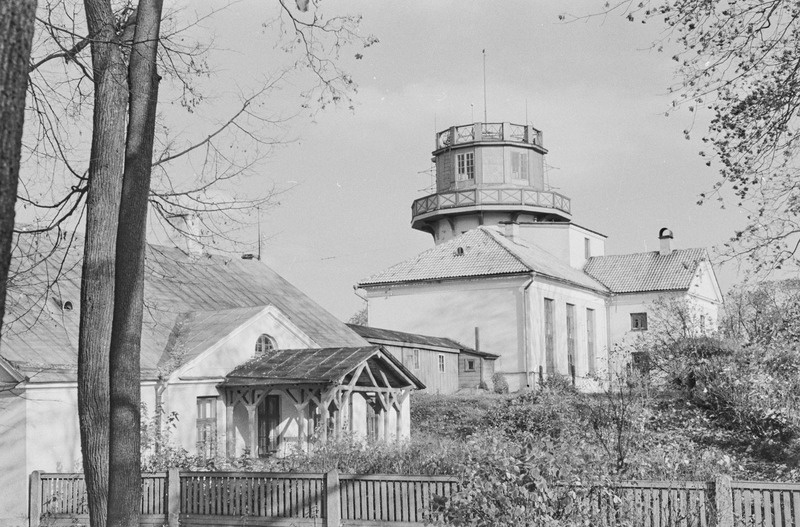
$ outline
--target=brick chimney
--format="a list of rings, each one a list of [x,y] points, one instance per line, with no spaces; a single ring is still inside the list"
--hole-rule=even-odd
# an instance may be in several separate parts
[[[659,251],[660,255],[668,255],[672,253],[671,245],[671,241],[673,238],[673,234],[671,230],[665,227],[659,231],[660,249]]]
[[[519,224],[515,222],[509,222],[504,224],[504,233],[505,237],[514,242],[516,242],[519,236]]]

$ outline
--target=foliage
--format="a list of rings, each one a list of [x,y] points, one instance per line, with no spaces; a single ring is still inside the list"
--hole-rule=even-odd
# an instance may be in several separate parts
[[[365,302],[364,305],[359,310],[352,314],[350,318],[347,321],[348,324],[367,325],[368,321],[368,308]]]
[[[742,284],[735,288],[727,295],[721,327],[722,332],[727,338],[735,339],[745,345],[769,345],[775,341],[794,343],[800,342],[800,281],[794,279],[751,284]]]
[[[748,214],[746,226],[732,235],[727,252],[730,257],[748,255],[758,270],[769,271],[797,261],[798,235],[800,228],[800,192],[796,177],[800,151],[800,69],[800,4],[795,0],[644,0],[637,2],[616,0],[606,3],[602,13],[619,12],[632,22],[654,23],[665,28],[653,46],[659,51],[678,49],[672,57],[680,81],[669,89],[674,95],[673,108],[686,108],[691,114],[709,112],[711,116],[709,127],[702,140],[709,147],[699,152],[709,166],[719,168],[719,179],[710,192],[701,195],[700,203],[714,197],[724,204],[720,191],[723,187],[732,192],[736,203]],[[688,140],[693,130],[685,128],[684,134]],[[563,20],[577,17],[561,14]]]
[[[509,392],[509,387],[505,376],[501,373],[498,372],[493,374],[492,378],[492,382],[493,388],[495,393],[500,394],[505,394]]]
[[[437,436],[450,439],[463,439],[486,427],[485,416],[504,406],[508,398],[486,393],[478,396],[468,395],[455,395],[441,396],[430,394],[412,394],[410,405],[411,409],[412,433],[414,437]]]
[[[189,469],[197,466],[197,459],[180,446],[176,446],[171,436],[177,428],[179,417],[176,412],[166,413],[160,405],[155,410],[152,415],[141,420],[141,472],[156,472],[165,471],[173,467]],[[147,417],[147,406],[142,402],[141,407],[141,414]]]

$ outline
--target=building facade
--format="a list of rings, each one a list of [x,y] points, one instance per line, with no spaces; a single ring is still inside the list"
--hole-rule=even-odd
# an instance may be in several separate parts
[[[440,335],[462,341],[470,339],[476,327],[480,330],[482,346],[499,355],[495,370],[504,374],[512,390],[527,388],[551,375],[568,375],[587,389],[593,389],[619,365],[610,360],[610,349],[648,331],[647,319],[658,299],[684,299],[695,307],[709,326],[714,326],[722,298],[706,249],[672,249],[673,234],[666,228],[659,233],[660,251],[625,255],[605,255],[605,235],[573,222],[570,199],[548,189],[543,174],[543,134],[534,127],[509,123],[477,123],[449,128],[435,135],[436,192],[413,202],[411,227],[431,234],[435,247],[358,282],[367,299],[369,324],[401,331]]]

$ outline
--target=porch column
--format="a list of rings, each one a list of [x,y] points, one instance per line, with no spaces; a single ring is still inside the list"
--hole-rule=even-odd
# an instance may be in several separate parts
[[[258,443],[257,410],[257,405],[246,404],[246,408],[248,413],[249,429],[249,435],[250,457],[253,458],[258,458]]]
[[[385,437],[384,439],[387,441],[391,438],[390,433],[391,428],[390,417],[390,411],[392,410],[392,406],[390,400],[389,400],[384,408],[383,412],[384,422],[384,426],[383,426]]]
[[[328,438],[328,434],[327,432],[328,426],[329,412],[328,407],[330,403],[323,400],[320,409],[320,417],[321,423],[320,438],[323,443],[327,442]]]
[[[226,431],[226,457],[230,459],[235,457],[235,437],[234,414],[234,404],[232,400],[233,399],[231,394],[227,394],[225,399]]]
[[[378,413],[377,424],[377,440],[385,440],[385,417],[384,419],[385,410],[381,404],[380,409]]]

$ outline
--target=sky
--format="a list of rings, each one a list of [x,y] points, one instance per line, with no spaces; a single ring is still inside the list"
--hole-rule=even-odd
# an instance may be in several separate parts
[[[721,209],[716,203],[697,206],[698,194],[710,190],[718,175],[697,153],[704,148],[700,140],[709,116],[681,111],[665,117],[673,99],[668,89],[677,83],[670,44],[660,53],[651,47],[662,29],[657,23],[631,23],[616,15],[562,23],[557,16],[565,11],[580,16],[601,10],[603,0],[560,2],[533,1],[325,0],[320,3],[324,14],[362,14],[361,33],[374,35],[381,42],[367,49],[346,48],[339,59],[359,87],[350,110],[345,104],[314,113],[298,112],[303,77],[294,78],[271,101],[277,111],[298,115],[284,127],[284,137],[295,140],[278,148],[237,184],[245,193],[280,187],[279,204],[261,215],[264,261],[340,319],[346,320],[363,305],[352,286],[360,280],[434,246],[430,235],[410,229],[411,202],[431,191],[431,161],[435,131],[484,119],[483,49],[486,57],[486,112],[489,122],[528,122],[544,132],[550,187],[571,198],[574,222],[607,235],[606,255],[658,249],[658,229],[668,227],[675,233],[673,248],[709,247],[724,243],[743,220],[736,208]],[[266,23],[276,14],[265,1],[242,0],[203,24],[201,29],[214,37],[209,86],[221,93],[244,92],[287,62],[288,56],[275,46],[275,27]],[[204,102],[211,115],[225,115],[224,96]],[[724,289],[735,281],[735,269],[718,273]],[[257,233],[253,224],[236,235],[255,244]],[[199,11],[215,4],[195,2],[190,7]]]

